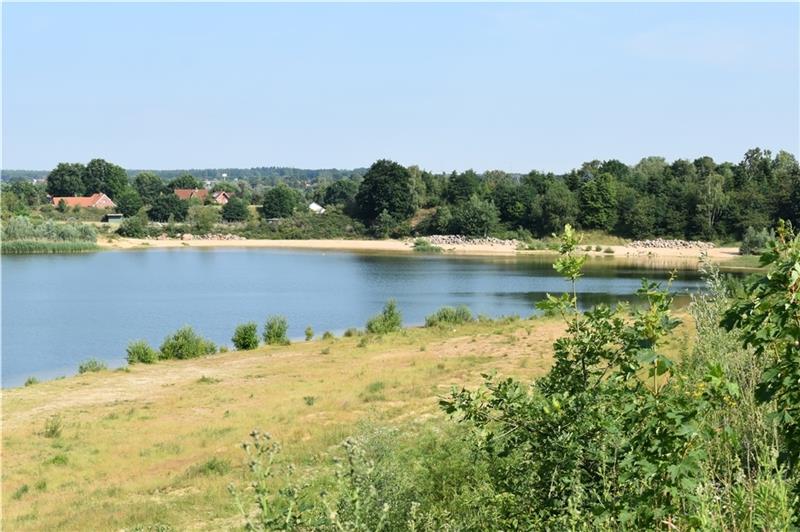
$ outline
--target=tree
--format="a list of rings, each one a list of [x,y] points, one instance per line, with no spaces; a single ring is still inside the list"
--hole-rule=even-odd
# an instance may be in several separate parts
[[[480,198],[474,194],[469,200],[454,207],[450,229],[450,233],[472,236],[485,236],[495,228],[498,222],[498,213],[496,208],[492,202]]]
[[[532,208],[531,217],[534,224],[533,231],[541,235],[548,235],[559,231],[566,225],[576,222],[579,210],[575,196],[563,181],[558,179],[551,179],[544,185],[544,194],[538,198]]]
[[[202,206],[197,205],[190,206],[188,210],[187,221],[192,231],[197,234],[207,234],[213,230],[214,226],[220,219],[220,214],[218,209],[213,206]]]
[[[118,195],[129,186],[127,175],[126,171],[122,167],[108,162],[102,159],[93,159],[87,165],[84,172],[83,180],[87,194],[92,194],[98,192],[104,193],[113,199],[116,199]]]
[[[603,173],[584,182],[579,191],[581,222],[584,227],[609,231],[615,226],[617,209],[616,194],[613,175],[607,173]]]
[[[171,215],[175,221],[181,222],[185,220],[188,213],[189,206],[187,202],[181,200],[173,194],[164,194],[156,199],[153,203],[149,212],[150,219],[154,221],[163,222],[167,222]]]
[[[295,209],[299,206],[301,199],[299,192],[290,188],[282,182],[280,184],[268,190],[264,195],[262,210],[264,217],[268,219],[273,218],[285,218],[291,216]]]
[[[447,198],[451,203],[455,204],[469,200],[472,196],[478,192],[479,184],[479,180],[477,175],[473,170],[469,170],[458,175],[454,172],[451,176],[447,186]]]
[[[152,172],[140,172],[134,179],[134,186],[145,204],[151,205],[166,188],[162,179]]]
[[[126,217],[133,216],[142,208],[143,204],[142,200],[137,191],[133,187],[128,187],[119,193],[115,201],[117,205],[117,210]]]
[[[325,189],[323,199],[324,205],[339,205],[346,206],[353,202],[358,192],[358,184],[354,181],[350,179],[343,179],[332,183]]]
[[[411,186],[411,175],[406,168],[395,162],[387,160],[379,160],[372,165],[365,175],[357,193],[356,199],[359,209],[359,217],[368,224],[373,223],[384,210],[393,218],[398,221],[406,221],[415,211],[416,207],[413,201],[413,194]]]
[[[52,196],[81,196],[85,193],[86,189],[83,179],[85,168],[83,164],[79,163],[59,163],[55,169],[51,171],[47,178],[47,193]]]
[[[227,222],[235,222],[246,221],[250,215],[247,203],[243,200],[237,197],[232,197],[222,208],[222,219]]]
[[[197,189],[202,188],[202,183],[196,178],[192,175],[188,173],[185,173],[170,181],[168,185],[167,185],[170,190],[181,189]]]

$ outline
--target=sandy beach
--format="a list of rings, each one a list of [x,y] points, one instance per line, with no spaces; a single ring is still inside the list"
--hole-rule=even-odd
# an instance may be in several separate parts
[[[343,239],[287,240],[252,239],[246,240],[200,239],[187,240],[173,239],[164,240],[123,238],[102,238],[97,242],[101,248],[111,250],[178,248],[268,248],[291,249],[329,250],[376,252],[413,252],[413,242],[409,240],[351,240]],[[602,246],[612,249],[615,253],[595,252],[587,252],[591,256],[642,261],[651,260],[658,262],[665,259],[674,259],[680,262],[693,262],[699,260],[702,251],[697,248],[670,249],[666,248],[641,248],[625,245]],[[512,244],[455,244],[442,247],[445,253],[460,255],[521,255],[552,254],[552,251],[520,251]],[[739,256],[737,247],[721,247],[707,249],[708,258],[715,262],[723,262]]]

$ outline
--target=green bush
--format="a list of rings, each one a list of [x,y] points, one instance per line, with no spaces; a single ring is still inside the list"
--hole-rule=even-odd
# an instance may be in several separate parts
[[[38,378],[31,376],[33,377],[28,377],[24,383],[25,388],[26,387],[37,384],[40,382]]]
[[[285,317],[278,315],[273,315],[267,319],[263,336],[265,343],[269,345],[289,345],[290,342],[287,335],[288,329],[288,323]]]
[[[358,329],[353,327],[349,327],[351,328],[346,329],[344,333],[343,334],[344,337],[354,337],[359,335],[360,334]]]
[[[765,227],[757,231],[752,227],[748,227],[743,237],[741,246],[740,247],[740,254],[745,255],[759,255],[765,251],[769,242],[775,238],[774,231],[768,230]]]
[[[147,212],[143,209],[134,216],[125,218],[117,229],[117,234],[124,237],[131,238],[144,238],[148,236],[148,225]]]
[[[79,364],[78,372],[81,374],[92,372],[97,372],[102,371],[108,369],[106,364],[103,362],[93,358],[84,361]]]
[[[332,332],[328,331],[325,331],[322,336],[322,339],[325,340],[330,340],[335,338],[335,337]]]
[[[160,347],[161,359],[186,359],[195,358],[210,354],[216,353],[216,345],[212,342],[200,336],[189,326],[185,326],[166,338]]]
[[[314,332],[312,327],[308,326],[305,330],[305,340],[308,341],[312,340],[314,336]]]
[[[433,245],[426,239],[418,238],[414,242],[413,250],[417,252],[426,253],[440,253],[444,250],[441,247]]]
[[[257,332],[257,324],[254,322],[249,322],[236,327],[232,340],[234,347],[238,350],[251,350],[257,348],[259,343],[259,340]]]
[[[445,325],[459,325],[473,321],[473,317],[470,310],[467,306],[462,305],[457,307],[452,307],[446,306],[441,308],[434,313],[426,317],[425,323],[427,327],[431,327]]]
[[[369,320],[366,325],[367,332],[375,334],[383,334],[398,331],[402,328],[402,316],[394,299],[390,299],[385,305],[383,311]]]
[[[126,356],[128,364],[142,363],[147,364],[152,364],[158,360],[158,352],[153,349],[145,340],[138,340],[130,343],[126,350]]]

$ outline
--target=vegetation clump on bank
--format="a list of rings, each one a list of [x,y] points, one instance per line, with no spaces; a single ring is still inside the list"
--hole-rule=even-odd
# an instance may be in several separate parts
[[[37,223],[25,216],[16,216],[4,222],[2,226],[2,244],[0,248],[3,254],[37,254],[60,253],[78,253],[97,250],[96,239],[96,230],[90,225],[76,222],[60,223],[49,220]]]

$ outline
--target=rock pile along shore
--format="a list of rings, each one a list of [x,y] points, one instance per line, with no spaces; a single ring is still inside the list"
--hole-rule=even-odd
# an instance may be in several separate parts
[[[659,239],[645,240],[639,240],[631,242],[630,246],[634,248],[648,248],[671,249],[701,249],[699,250],[709,249],[714,247],[713,243],[698,241],[689,241],[677,239]]]
[[[232,234],[218,234],[196,235],[185,233],[178,239],[183,240],[224,240],[228,241],[239,240],[246,240],[244,237]],[[177,237],[171,237],[166,234],[162,234],[152,239],[159,240],[168,240],[177,239]]]
[[[463,245],[486,246],[509,247],[517,247],[519,241],[515,240],[506,240],[493,237],[471,237],[460,235],[430,235],[423,238],[429,241],[431,245],[442,246]]]

